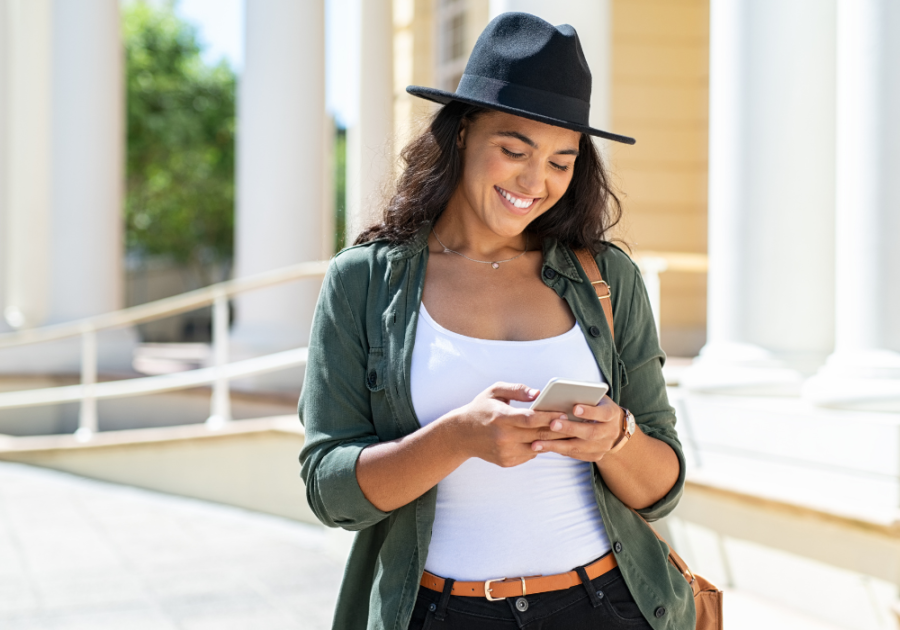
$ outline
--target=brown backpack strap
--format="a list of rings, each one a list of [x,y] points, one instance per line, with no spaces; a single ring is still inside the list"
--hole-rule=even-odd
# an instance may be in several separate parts
[[[610,287],[603,279],[600,271],[595,259],[587,249],[580,249],[573,251],[589,279],[597,295],[603,310],[611,336],[614,342],[614,325],[612,308],[611,303],[611,291]]]

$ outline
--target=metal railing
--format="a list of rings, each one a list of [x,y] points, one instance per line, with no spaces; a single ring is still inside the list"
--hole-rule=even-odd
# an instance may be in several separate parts
[[[708,256],[704,254],[648,251],[642,251],[634,258],[640,269],[647,289],[656,325],[657,331],[660,331],[661,292],[660,274],[667,271],[675,272],[704,273],[708,272]]]
[[[0,349],[45,342],[80,336],[82,341],[81,382],[75,385],[0,393],[0,409],[80,402],[79,421],[76,437],[88,441],[98,429],[97,400],[166,392],[212,384],[210,414],[206,422],[210,428],[217,428],[231,419],[229,380],[304,365],[308,349],[299,348],[228,364],[229,298],[241,293],[307,278],[323,277],[329,261],[318,261],[299,264],[248,277],[224,282],[168,298],[113,312],[71,322],[0,335]],[[150,321],[212,305],[212,346],[213,366],[177,373],[98,383],[97,332]],[[707,256],[700,254],[661,252],[642,252],[635,257],[647,287],[658,330],[660,307],[660,274],[667,271],[706,272]]]
[[[0,335],[0,349],[51,341],[80,336],[82,340],[81,383],[77,385],[0,393],[0,409],[46,405],[68,402],[80,402],[79,423],[75,436],[86,441],[97,431],[97,400],[177,390],[212,384],[211,412],[206,424],[213,429],[231,419],[229,381],[235,378],[254,375],[301,365],[307,360],[305,347],[228,364],[228,298],[241,293],[307,278],[323,277],[329,262],[318,261],[298,264],[244,278],[224,282],[168,298],[121,310],[71,322]],[[197,309],[212,304],[212,328],[213,366],[180,373],[97,383],[97,331],[132,325]]]

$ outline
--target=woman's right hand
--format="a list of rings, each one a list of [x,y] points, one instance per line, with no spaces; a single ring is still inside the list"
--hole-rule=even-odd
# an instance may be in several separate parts
[[[531,443],[537,440],[563,439],[569,436],[554,432],[549,427],[553,420],[568,418],[565,414],[514,407],[509,404],[512,400],[531,403],[540,392],[524,385],[498,382],[483,391],[470,403],[448,414],[445,420],[455,425],[459,445],[467,457],[476,457],[502,467],[513,467],[529,461],[539,454],[531,448]]]
[[[568,436],[550,430],[550,422],[567,416],[558,412],[540,412],[512,407],[509,403],[514,400],[532,402],[539,392],[520,384],[496,383],[481,393],[470,403],[449,413],[406,436],[386,442],[378,442],[363,449],[357,462],[356,475],[362,492],[375,507],[386,512],[408,504],[436,485],[468,459],[476,457],[503,467],[512,467],[530,460],[540,454],[531,448],[531,443],[537,440],[563,439]]]

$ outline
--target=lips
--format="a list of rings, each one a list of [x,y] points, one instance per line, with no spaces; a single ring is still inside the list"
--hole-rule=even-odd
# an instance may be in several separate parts
[[[521,210],[528,210],[533,204],[536,201],[541,198],[526,197],[522,197],[514,195],[508,191],[495,185],[495,189],[501,197],[516,209]]]

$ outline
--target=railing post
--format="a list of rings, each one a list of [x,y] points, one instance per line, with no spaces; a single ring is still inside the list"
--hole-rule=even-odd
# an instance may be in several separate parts
[[[668,265],[665,259],[661,257],[651,256],[640,258],[639,264],[647,291],[657,331],[660,335],[660,316],[661,290],[659,274],[665,271]]]
[[[97,379],[97,342],[96,331],[92,328],[86,328],[82,334],[81,380],[82,390],[79,418],[79,426],[75,433],[76,440],[85,441],[90,440],[98,428],[97,407],[97,402],[94,396],[94,389]]]
[[[206,422],[208,428],[212,430],[219,428],[231,420],[229,382],[224,373],[224,367],[228,361],[228,353],[229,337],[228,333],[229,319],[228,294],[223,291],[216,294],[213,304],[212,315],[212,344],[214,365],[216,369],[216,379],[213,384],[211,403],[211,413]]]

